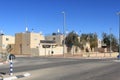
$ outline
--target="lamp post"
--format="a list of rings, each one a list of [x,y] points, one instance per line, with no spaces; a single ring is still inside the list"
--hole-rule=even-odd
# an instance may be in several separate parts
[[[65,12],[64,11],[62,12],[63,16],[63,56],[65,56]]]
[[[118,59],[120,59],[120,12],[118,12],[119,20],[119,54]]]
[[[112,29],[110,27],[110,58],[111,56],[112,47],[111,40],[112,42],[111,35],[112,37],[111,31]]]

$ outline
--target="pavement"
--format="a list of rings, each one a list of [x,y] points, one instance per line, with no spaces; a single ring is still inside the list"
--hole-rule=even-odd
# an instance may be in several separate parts
[[[27,72],[23,72],[25,73],[15,73],[12,75],[11,75],[4,73],[0,73],[0,80],[15,80],[21,78],[30,76],[31,74]],[[0,59],[0,65],[8,64],[10,62],[8,61],[4,61]]]
[[[52,56],[47,56],[45,57],[52,58],[66,58],[79,59],[103,59],[114,58],[118,58],[115,56],[107,56],[101,55],[103,56],[99,55],[101,56],[95,56],[97,55],[91,56],[93,55],[89,56],[85,55],[86,56],[76,55],[64,55],[66,56],[60,55],[56,55]]]
[[[2,75],[0,76],[0,80],[15,80],[21,78],[30,76],[32,74],[25,72],[27,73],[16,73],[12,75],[12,76],[8,74],[4,75]]]
[[[64,55],[66,56],[60,55],[56,55],[58,56],[47,56],[50,58],[69,58],[82,59],[100,59],[113,58],[113,55],[112,57],[108,56],[102,56],[104,55],[100,56],[94,56],[96,55],[92,56],[88,57],[88,56],[74,55],[75,56],[71,55]],[[0,80],[15,80],[21,78],[30,76],[31,74],[27,72],[23,72],[25,73],[15,73],[11,76],[8,74],[4,75],[0,75]],[[8,61],[4,61],[0,59],[0,65],[7,64],[10,62]],[[119,60],[115,60],[115,62],[120,62]]]

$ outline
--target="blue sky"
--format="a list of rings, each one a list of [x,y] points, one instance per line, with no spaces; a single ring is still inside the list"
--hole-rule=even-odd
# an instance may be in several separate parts
[[[117,38],[118,36],[119,29],[118,24],[118,17],[117,12],[119,12],[120,10],[120,0],[0,0],[0,30],[1,30],[6,34],[13,35],[16,33],[25,31],[25,28],[27,25],[30,31],[34,28],[34,32],[41,32],[45,35],[46,34],[50,34],[57,31],[59,28],[60,32],[63,32],[63,16],[62,12],[63,10],[66,14],[66,25],[65,29],[69,32],[74,30],[76,32],[80,34],[83,33],[97,33],[99,36],[100,37],[103,32],[110,33],[110,27],[111,29],[111,33],[113,33]]]

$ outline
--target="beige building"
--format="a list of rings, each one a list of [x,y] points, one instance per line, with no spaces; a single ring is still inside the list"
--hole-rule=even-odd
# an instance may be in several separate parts
[[[44,36],[40,34],[36,33],[28,32],[24,32],[26,33],[17,33],[15,36],[15,54],[17,54],[22,55],[20,54],[24,55],[23,54],[27,55],[31,55],[33,51],[34,53],[39,50],[37,49],[39,45],[40,41],[40,40],[44,40]]]
[[[47,56],[60,54],[64,53],[61,51],[63,51],[63,47],[61,46],[57,46],[55,41],[53,40],[45,40],[44,36],[38,33],[28,32],[24,32],[26,33],[17,33],[15,36],[15,54],[20,55],[24,55],[39,56]]]
[[[0,34],[0,52],[4,52],[2,53],[6,52],[7,46],[10,45],[13,47],[14,47],[15,41],[15,37],[13,36]]]
[[[59,34],[55,34],[57,35],[53,35],[45,36],[45,40],[51,40],[55,41],[56,44],[60,46],[62,46],[63,39],[63,35]]]
[[[102,46],[102,42],[99,38],[98,40],[98,48],[101,48]]]

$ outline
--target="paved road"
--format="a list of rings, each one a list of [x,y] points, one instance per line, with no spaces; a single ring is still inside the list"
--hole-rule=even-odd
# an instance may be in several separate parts
[[[60,59],[54,58],[47,58],[32,57],[28,58],[17,58],[17,59],[14,64],[14,71],[17,72],[27,72],[31,73],[31,76],[27,78],[19,79],[22,80],[118,80],[120,79],[119,74],[120,76],[120,63],[109,59],[102,59],[104,60],[98,59],[70,59],[58,58]],[[2,65],[4,66],[0,66],[0,71],[4,72],[8,72],[8,65]]]

